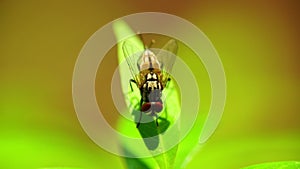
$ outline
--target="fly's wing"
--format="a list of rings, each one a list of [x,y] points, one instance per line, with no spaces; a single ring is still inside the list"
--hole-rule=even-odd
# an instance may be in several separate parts
[[[164,86],[165,86],[170,76],[169,74],[171,71],[173,67],[175,61],[178,48],[177,42],[173,39],[172,39],[167,42],[167,44],[161,49],[160,49],[157,55],[157,58],[161,64],[162,77],[161,81]]]
[[[124,42],[122,47],[125,58],[128,65],[133,78],[137,83],[137,86],[140,82],[140,80],[138,75],[139,73],[138,64],[138,60],[142,54],[143,53],[143,49],[138,48],[134,43],[129,40],[128,40]]]

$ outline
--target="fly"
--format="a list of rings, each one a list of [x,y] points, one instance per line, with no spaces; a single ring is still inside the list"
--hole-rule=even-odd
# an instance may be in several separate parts
[[[157,52],[157,55],[151,50],[144,45],[144,51],[137,53],[138,49],[132,42],[128,40],[124,42],[122,48],[128,65],[130,70],[133,77],[130,81],[130,86],[133,92],[132,84],[131,83],[135,83],[139,89],[141,97],[140,102],[140,113],[139,120],[136,126],[138,128],[141,122],[143,112],[144,113],[151,116],[154,116],[156,119],[156,124],[158,127],[158,115],[163,109],[163,103],[161,98],[162,92],[167,85],[167,84],[171,79],[169,74],[175,61],[175,55],[177,52],[178,47],[176,41],[172,38],[162,49]],[[154,43],[152,42],[150,46]]]

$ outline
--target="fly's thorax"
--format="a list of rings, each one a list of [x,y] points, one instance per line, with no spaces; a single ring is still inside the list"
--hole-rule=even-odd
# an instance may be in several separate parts
[[[152,73],[155,73],[157,78],[157,80],[161,82],[162,76],[161,70],[159,69],[146,69],[148,70],[144,70],[140,71],[138,75],[137,74],[137,79],[139,79],[139,83],[138,85],[139,89],[143,89],[144,87],[144,83],[145,85],[146,81],[150,81],[149,77],[148,79],[149,75],[148,76],[149,72],[151,76]],[[161,87],[164,88],[164,86]]]

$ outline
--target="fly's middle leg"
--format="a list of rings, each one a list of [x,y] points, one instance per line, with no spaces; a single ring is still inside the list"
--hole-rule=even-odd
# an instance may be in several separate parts
[[[137,83],[134,79],[130,79],[129,82],[132,93],[133,91],[132,84],[130,83],[134,83],[137,84]]]

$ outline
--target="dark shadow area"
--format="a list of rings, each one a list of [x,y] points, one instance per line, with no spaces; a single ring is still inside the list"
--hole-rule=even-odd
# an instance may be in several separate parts
[[[158,147],[159,143],[159,134],[161,134],[167,130],[170,125],[170,123],[167,119],[160,117],[158,119],[158,127],[156,124],[154,117],[149,116],[143,113],[142,115],[142,119],[141,123],[138,128],[137,128],[144,141],[145,144],[149,150],[154,150]],[[139,121],[138,120],[140,117],[140,111],[134,110],[132,113],[134,116],[135,121]],[[151,122],[144,123],[142,122],[145,121],[149,121]]]

